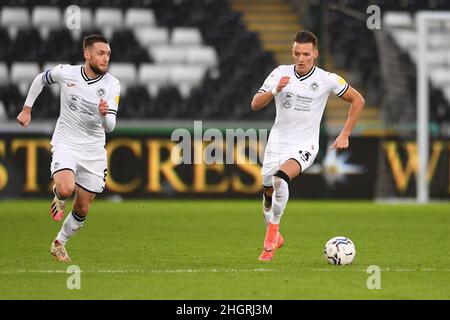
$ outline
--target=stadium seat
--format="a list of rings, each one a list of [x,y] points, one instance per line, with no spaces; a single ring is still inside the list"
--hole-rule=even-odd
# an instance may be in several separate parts
[[[95,15],[95,28],[101,28],[103,34],[106,38],[110,38],[112,35],[114,30],[121,29],[123,28],[123,15],[121,9],[115,8],[109,8],[101,7],[96,10]]]
[[[155,100],[155,107],[153,112],[154,118],[171,118],[175,117],[178,109],[182,109],[183,100],[182,99],[177,88],[168,86],[170,87],[161,88],[159,91],[157,96]]]
[[[109,72],[115,77],[119,79],[120,79],[121,87],[121,93],[126,93],[127,87],[130,86],[135,85],[137,81],[137,73],[134,64],[130,63],[112,63],[109,68]]]
[[[4,86],[8,84],[9,84],[9,75],[7,66],[4,62],[0,62],[0,86]]]
[[[427,52],[427,56],[426,58],[429,64],[432,65],[438,65],[440,66],[446,64],[447,60],[447,55],[448,51],[444,50],[429,50],[431,51]]]
[[[11,42],[8,32],[6,28],[0,27],[0,43],[2,44],[2,48],[0,51],[0,61],[2,61],[6,60],[8,56],[8,52],[7,52],[10,46]]]
[[[391,12],[386,12],[383,16],[383,23],[387,26],[397,28],[411,28],[413,25],[413,20],[411,16],[408,12],[397,12],[389,11]]]
[[[33,28],[27,28],[25,29],[20,29],[17,31],[17,35],[12,44],[9,53],[8,59],[12,61],[18,61],[41,62],[41,59],[44,59],[42,48],[44,45],[39,33],[37,29]]]
[[[2,101],[6,112],[8,114],[8,118],[13,119],[16,117],[24,102],[25,97],[21,94],[16,84],[11,83],[6,86],[0,86],[0,101]]]
[[[8,115],[6,111],[6,109],[3,102],[0,99],[0,122],[4,122],[8,120]]]
[[[178,88],[179,91],[182,98],[185,99],[190,95],[191,89],[200,85],[204,77],[206,71],[204,67],[200,66],[195,66],[181,65],[179,66],[175,66],[171,68],[169,76],[169,83],[174,86]]]
[[[197,28],[196,28],[177,27],[173,29],[171,39],[171,44],[175,46],[201,46],[203,41],[202,40],[202,36],[199,29]]]
[[[18,62],[14,62],[11,67],[10,78],[11,82],[17,84],[21,94],[25,96],[28,91],[29,87],[36,76],[40,73],[40,69],[37,63]]]
[[[450,85],[450,68],[446,68],[440,67],[432,71],[430,71],[430,76],[433,84],[437,87],[443,87],[449,85]]]
[[[184,62],[186,58],[184,53],[181,48],[170,46],[153,46],[149,48],[149,52],[153,59],[157,64],[180,64]]]
[[[23,7],[3,7],[0,18],[0,22],[2,26],[8,28],[9,33],[11,38],[15,38],[18,28],[24,28],[29,27],[30,23],[30,16],[27,8]]]
[[[433,48],[444,48],[448,50],[450,47],[450,37],[448,33],[446,34],[443,32],[439,33],[430,34],[428,37],[428,44]]]
[[[137,118],[141,119],[146,118],[151,118],[154,106],[152,98],[149,95],[147,90],[145,86],[138,85],[129,87],[126,94],[121,99],[119,110],[119,114],[120,118]]]
[[[32,15],[32,25],[39,29],[42,38],[47,39],[48,34],[51,29],[61,28],[65,26],[62,22],[61,13],[59,8],[53,7],[41,6],[37,6],[33,8]]]
[[[154,11],[152,9],[136,8],[131,8],[126,11],[125,18],[125,26],[132,29],[139,27],[153,27],[157,25],[157,23]]]
[[[59,114],[59,96],[57,97],[54,96],[51,88],[56,86],[45,86],[33,105],[34,110],[37,110],[33,114],[33,119],[56,119]]]
[[[449,104],[450,102],[450,84],[449,84],[444,88],[443,92],[444,90],[444,95],[446,98]]]
[[[216,52],[213,47],[207,46],[209,47],[196,47],[188,49],[187,56],[187,62],[190,64],[199,65],[203,66],[207,68],[212,68],[217,66],[218,62],[218,58]]]
[[[145,63],[140,65],[139,70],[139,83],[146,87],[150,96],[154,97],[157,95],[160,88],[166,86],[169,82],[170,66],[151,64]]]
[[[241,99],[241,90],[236,90],[234,97],[229,88],[234,88],[236,79],[260,83],[266,74],[266,60],[259,60],[258,70],[249,75],[237,74],[238,66],[247,62],[249,68],[257,64],[255,58],[261,50],[259,43],[255,46],[254,38],[242,22],[242,14],[233,11],[228,1],[214,0],[129,0],[79,0],[76,4],[81,8],[80,29],[72,30],[66,26],[67,16],[66,8],[74,3],[69,0],[8,0],[0,6],[0,73],[0,85],[4,99],[0,99],[8,116],[16,117],[16,106],[10,101],[19,101],[27,92],[30,82],[39,71],[35,67],[24,74],[21,62],[33,62],[46,69],[61,62],[76,64],[82,63],[81,38],[87,34],[102,33],[109,41],[112,51],[109,72],[121,80],[123,103],[132,105],[127,110],[126,117],[198,117],[202,112],[202,107],[209,108],[215,103],[215,95],[225,86],[222,104],[229,106],[225,115],[215,111],[209,114],[221,118],[234,114],[228,109],[236,107]],[[59,100],[59,86],[47,86],[39,103],[51,104],[46,110],[56,108]],[[52,112],[40,112],[40,117],[54,117]],[[240,48],[239,53],[234,52],[236,47]],[[9,80],[8,76],[14,76],[14,80]]]
[[[393,37],[403,50],[408,51],[417,47],[417,34],[414,30],[402,29],[396,29],[392,31],[392,33]]]
[[[159,28],[151,27],[139,27],[133,30],[135,37],[143,48],[148,48],[152,46],[168,45],[169,41],[169,33],[168,29],[163,27]]]

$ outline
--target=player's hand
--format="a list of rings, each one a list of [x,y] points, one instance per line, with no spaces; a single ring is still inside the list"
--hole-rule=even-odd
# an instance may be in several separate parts
[[[30,124],[31,120],[31,107],[25,106],[23,106],[23,108],[19,115],[16,118],[20,125],[24,127],[25,129]]]
[[[101,99],[99,105],[99,111],[100,115],[104,117],[105,116],[107,115],[109,108],[107,102],[105,100]]]
[[[283,76],[279,81],[278,85],[277,86],[277,92],[281,92],[284,87],[289,83],[290,77],[286,76]]]
[[[348,148],[349,144],[349,142],[348,135],[341,133],[330,147],[332,149],[336,149],[341,150],[339,149],[344,149]]]

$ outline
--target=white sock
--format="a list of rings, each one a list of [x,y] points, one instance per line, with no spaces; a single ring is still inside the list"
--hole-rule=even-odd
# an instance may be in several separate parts
[[[267,228],[268,226],[268,224],[271,220],[273,216],[273,212],[272,209],[266,210],[266,209],[265,207],[263,211],[264,215],[264,218],[266,226]]]
[[[269,223],[275,224],[279,224],[288,200],[289,198],[289,189],[288,182],[281,178],[277,176],[273,176],[272,180],[274,188],[274,191],[272,199],[272,207],[273,215]]]
[[[263,213],[266,226],[267,228],[269,223],[273,215],[272,207],[268,208],[266,208],[265,203],[265,196],[263,193]]]
[[[78,215],[72,211],[66,218],[56,238],[62,245],[65,245],[71,236],[72,237],[83,225],[86,217],[82,217]]]

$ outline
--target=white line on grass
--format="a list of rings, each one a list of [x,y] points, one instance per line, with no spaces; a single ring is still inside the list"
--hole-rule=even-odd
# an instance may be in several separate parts
[[[81,269],[81,273],[118,273],[122,274],[135,273],[241,273],[264,272],[272,272],[278,270],[272,269],[256,268],[258,269],[164,269],[156,270],[134,269],[115,269],[85,270]],[[20,269],[16,270],[6,270],[0,271],[0,274],[11,274],[34,273],[59,273],[64,274],[68,272],[65,270],[56,270],[34,269]]]
[[[117,269],[81,270],[82,273],[126,274],[141,273],[159,274],[170,273],[244,273],[284,271],[291,272],[296,270],[268,269],[263,268],[249,269],[218,269],[212,268],[214,269]],[[0,274],[14,274],[37,273],[60,274],[66,274],[67,270],[36,269],[19,269],[15,270],[4,270],[0,271]],[[417,269],[401,268],[388,268],[380,268],[380,272],[450,272],[450,269],[424,268]],[[336,266],[328,268],[314,268],[310,270],[313,272],[330,272],[339,271],[366,272],[366,269],[354,269],[347,266]],[[303,269],[298,271],[306,272]]]
[[[381,273],[382,272],[450,272],[450,269],[424,268],[417,269],[403,268],[392,268],[386,267],[388,268],[380,268]],[[324,272],[343,271],[364,272],[368,271],[365,269],[352,269],[347,266],[334,266],[334,269],[333,267],[327,268],[315,268],[311,270],[314,272]]]

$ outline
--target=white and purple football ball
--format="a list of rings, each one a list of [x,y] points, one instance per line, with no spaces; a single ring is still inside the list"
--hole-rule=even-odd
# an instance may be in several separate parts
[[[330,239],[325,245],[324,252],[324,256],[328,263],[335,265],[346,265],[352,263],[355,257],[356,253],[356,249],[354,244],[349,238],[340,236]]]

